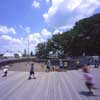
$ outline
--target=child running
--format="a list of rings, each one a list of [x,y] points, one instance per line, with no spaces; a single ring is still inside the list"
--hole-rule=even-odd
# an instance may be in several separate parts
[[[29,81],[32,77],[33,74],[33,79],[35,79],[34,73],[35,75],[34,70],[34,63],[31,64],[31,65],[29,78],[28,77]]]
[[[89,93],[94,95],[94,91],[92,90],[96,89],[93,75],[90,73],[90,69],[88,65],[85,64],[83,67],[84,76],[85,80],[85,84],[89,91]]]
[[[4,73],[2,77],[6,77],[8,73],[8,67],[7,64],[3,70],[3,74]]]

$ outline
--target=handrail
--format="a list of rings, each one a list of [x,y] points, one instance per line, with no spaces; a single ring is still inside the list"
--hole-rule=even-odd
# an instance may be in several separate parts
[[[11,58],[1,59],[0,62],[0,67],[8,64],[16,63],[29,61],[36,61],[36,58],[34,57],[26,58],[28,57],[24,58],[25,57],[21,58]]]

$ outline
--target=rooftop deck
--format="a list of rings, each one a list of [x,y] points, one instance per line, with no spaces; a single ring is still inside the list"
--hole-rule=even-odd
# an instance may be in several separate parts
[[[82,76],[82,72],[80,71],[72,70],[74,71],[60,72],[48,72],[50,73],[42,72],[36,72],[36,79],[28,80],[27,79],[29,74],[28,72],[10,71],[9,72],[8,77],[2,78],[0,75],[0,100],[100,100],[100,90],[96,90],[96,96],[91,96],[87,95],[87,89],[84,84],[84,81]],[[93,69],[93,71],[92,72],[95,78],[97,83],[100,84],[100,69]],[[0,72],[1,75],[3,73],[1,72]]]

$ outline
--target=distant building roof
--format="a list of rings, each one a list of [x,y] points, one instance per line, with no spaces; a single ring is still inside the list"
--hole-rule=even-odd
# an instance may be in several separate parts
[[[8,52],[4,54],[3,57],[14,57],[14,54],[12,53],[8,53]]]

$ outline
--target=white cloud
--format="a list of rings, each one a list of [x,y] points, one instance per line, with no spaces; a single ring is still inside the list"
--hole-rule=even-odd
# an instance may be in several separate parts
[[[62,26],[58,28],[59,30],[63,32],[68,30],[72,28],[74,26],[72,25],[65,25],[67,26]]]
[[[12,39],[10,36],[6,35],[2,35],[0,38],[0,39],[5,40],[11,41]]]
[[[25,29],[26,33],[30,33],[31,32],[31,28],[30,27],[26,27]]]
[[[58,34],[60,32],[57,28],[53,33],[53,35]]]
[[[19,39],[14,39],[16,38],[12,39],[12,42],[16,44],[21,44],[23,42]]]
[[[41,30],[41,34],[43,38],[48,38],[49,36],[49,39],[52,35],[51,32],[50,32],[46,29],[45,28]]]
[[[24,41],[27,46],[29,40],[29,45],[30,51],[33,50],[34,50],[35,53],[35,48],[37,45],[39,43],[47,41],[47,39],[51,37],[52,36],[51,33],[52,32],[50,32],[45,28],[43,29],[42,29],[40,33],[32,33],[27,36],[24,40]]]
[[[35,53],[35,49],[38,43],[40,43],[44,41],[42,38],[40,33],[32,33],[30,34],[26,37],[24,41],[27,46],[28,46],[28,40],[29,42],[29,52],[32,51]]]
[[[59,33],[59,34],[63,34],[63,31],[56,29],[55,31],[54,29],[53,35],[55,35]]]
[[[2,35],[0,38],[0,40],[4,41],[5,43],[7,40],[8,44],[11,43],[17,44],[21,44],[21,40],[14,38],[10,37],[12,36],[6,35]]]
[[[24,41],[24,40],[16,38],[14,38],[8,35],[4,35],[0,36],[0,44],[1,48],[0,46],[0,51],[4,52],[8,51],[15,52],[13,53],[20,51],[21,51],[25,48]]]
[[[51,2],[49,1],[51,0],[46,0],[47,3]]]
[[[40,3],[36,1],[35,0],[32,4],[32,7],[39,8],[40,7]]]
[[[10,27],[0,25],[0,33],[2,33],[6,34],[11,33],[15,34],[16,32],[14,28],[12,27],[8,28]]]
[[[20,30],[21,29],[26,33],[31,33],[31,28],[29,27],[24,27],[23,25],[19,25]]]
[[[51,0],[52,5],[51,6],[47,12],[43,14],[43,16],[45,20],[45,22],[52,26],[53,27],[57,28],[56,29],[67,26],[73,26],[75,22],[81,19],[89,16],[93,14],[98,7],[100,7],[100,1],[98,0]],[[70,27],[65,27],[68,28]]]
[[[27,38],[28,36],[27,41],[28,41],[29,39],[30,43],[34,44],[35,47],[37,44],[45,41],[52,36],[51,31],[50,33],[47,29],[43,28],[45,29],[42,29],[40,33],[33,33],[28,35]]]
[[[35,48],[38,43],[44,42],[53,35],[51,35],[51,31],[50,33],[46,28],[43,29],[42,29],[40,33],[33,33],[29,34],[25,37],[21,38],[15,38],[8,35],[1,35],[0,38],[0,46],[1,44],[0,52],[2,50],[6,51],[7,50],[11,51],[10,50],[14,52],[20,51],[24,51],[23,50],[28,48],[28,42],[29,40],[29,45],[30,51],[34,51],[35,53]]]
[[[19,25],[19,28],[23,29],[24,28],[23,25]]]
[[[28,37],[28,38],[30,42],[34,43],[34,45],[35,45],[40,42],[41,42],[41,37],[40,33],[32,33],[34,34],[30,34]]]

